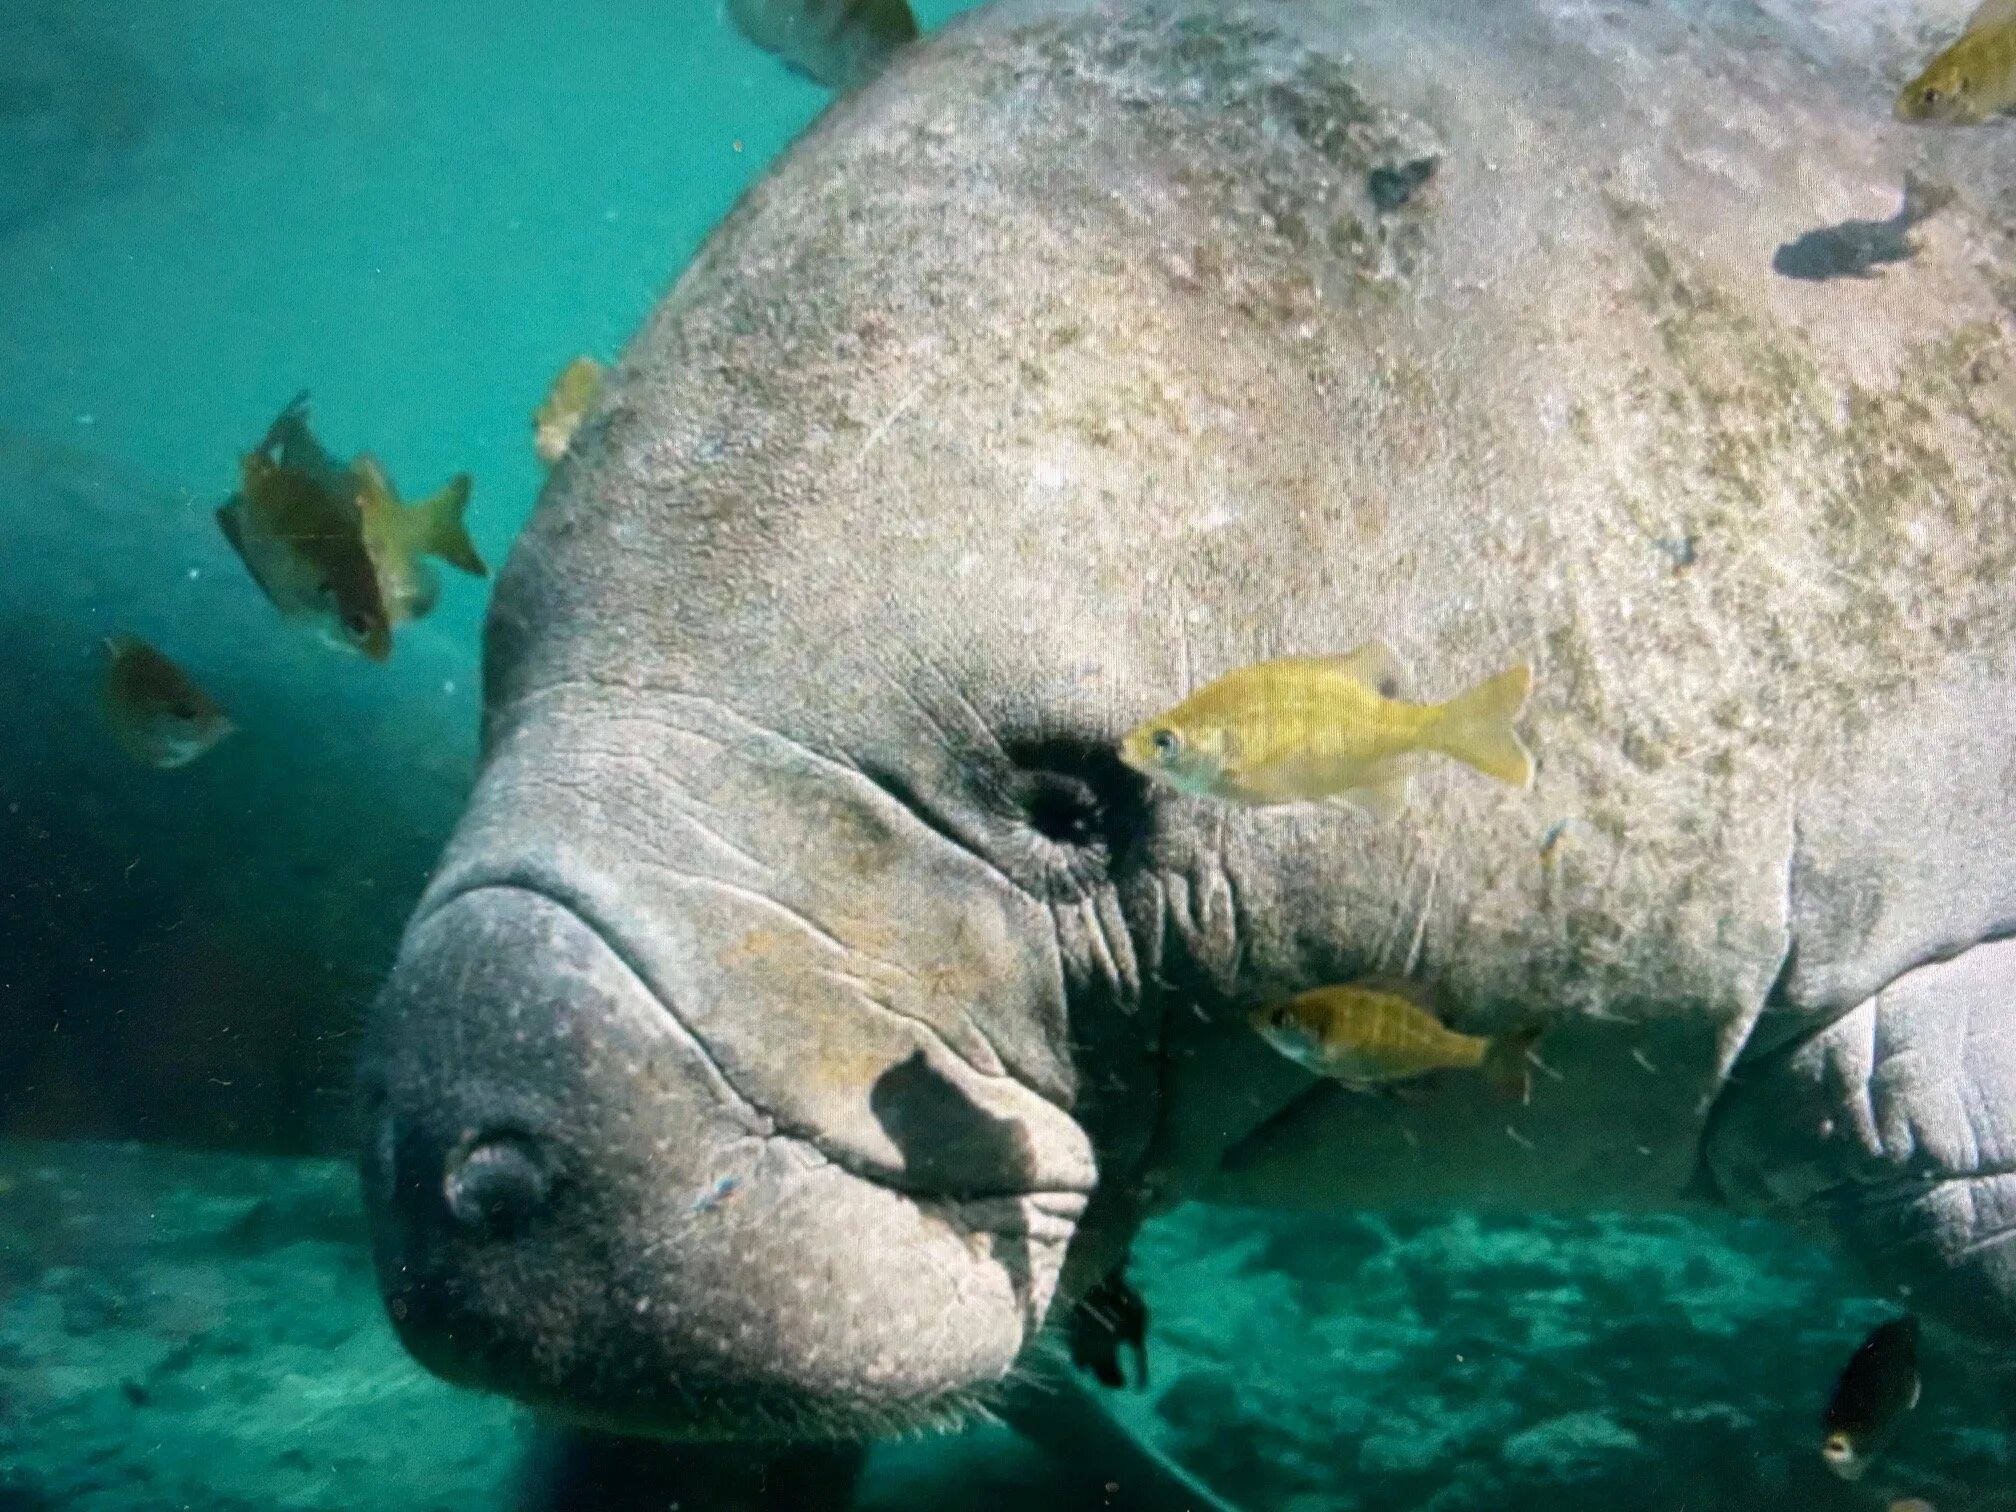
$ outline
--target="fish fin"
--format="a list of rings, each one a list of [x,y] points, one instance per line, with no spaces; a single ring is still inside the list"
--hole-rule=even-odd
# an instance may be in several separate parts
[[[417,537],[419,549],[472,576],[488,577],[488,570],[467,531],[465,515],[473,484],[470,474],[458,473],[448,484],[427,499],[414,506],[418,517]]]
[[[241,497],[234,494],[231,499],[216,509],[215,516],[222,532],[238,556],[250,567],[238,518],[243,506]]]
[[[1410,775],[1404,768],[1371,782],[1343,791],[1329,801],[1355,808],[1369,815],[1377,822],[1386,823],[1398,817],[1406,808]]]
[[[1325,659],[1327,665],[1334,671],[1363,684],[1389,699],[1405,697],[1411,691],[1412,681],[1406,666],[1388,645],[1376,638],[1347,653]]]
[[[1502,1095],[1523,1105],[1530,1101],[1531,1075],[1528,1057],[1540,1038],[1541,1028],[1536,1025],[1526,1025],[1493,1038],[1485,1053],[1482,1069],[1491,1086]]]
[[[1441,705],[1428,738],[1433,747],[1504,783],[1530,789],[1534,776],[1533,760],[1512,726],[1530,694],[1532,677],[1530,665],[1522,661]]]
[[[1961,35],[1966,36],[2001,25],[2016,23],[2016,0],[1984,0],[1970,16]]]
[[[256,450],[265,453],[270,453],[282,447],[286,437],[304,430],[307,422],[309,391],[305,388],[292,397],[275,418]]]

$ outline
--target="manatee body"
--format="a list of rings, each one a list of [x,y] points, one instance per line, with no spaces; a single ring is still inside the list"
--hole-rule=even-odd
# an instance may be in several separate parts
[[[435,1370],[599,1430],[680,1438],[860,1436],[957,1419],[1026,1367],[1045,1322],[1107,1272],[1146,1213],[1190,1197],[1268,1206],[1729,1204],[1809,1222],[1901,1282],[1931,1322],[1961,1320],[1991,1364],[2016,1353],[2016,766],[2016,404],[2004,251],[1979,172],[1883,277],[1823,283],[1775,275],[1773,250],[1811,229],[1888,210],[1926,137],[1890,126],[1877,73],[1747,9],[1659,1],[1579,20],[1540,3],[994,7],[902,52],[872,86],[839,102],[732,214],[637,337],[514,551],[489,620],[483,774],[381,1003],[363,1080],[375,1131],[365,1166],[387,1299],[410,1347]],[[1436,698],[1526,657],[1538,683],[1523,729],[1541,767],[1529,793],[1436,766],[1392,825],[1332,807],[1232,811],[1145,787],[1110,754],[1119,733],[1211,676],[1270,654],[1344,651],[1381,636]],[[1315,1083],[1245,1027],[1254,1002],[1400,968],[1432,983],[1471,1033],[1541,1019],[1547,1068],[1525,1108],[1469,1084],[1401,1105]]]

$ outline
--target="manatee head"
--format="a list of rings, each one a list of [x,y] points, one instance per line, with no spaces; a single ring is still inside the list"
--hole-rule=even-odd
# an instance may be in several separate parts
[[[621,683],[550,686],[493,738],[484,777],[448,859],[412,925],[377,1014],[363,1079],[372,1130],[364,1165],[382,1287],[395,1326],[418,1359],[449,1380],[505,1393],[589,1426],[678,1436],[859,1434],[945,1418],[1002,1385],[1043,1323],[1094,1174],[1089,1138],[1075,1119],[1056,946],[1043,908],[977,857],[948,842],[867,774],[713,698]],[[499,599],[506,615],[543,575],[537,552],[522,554]]]

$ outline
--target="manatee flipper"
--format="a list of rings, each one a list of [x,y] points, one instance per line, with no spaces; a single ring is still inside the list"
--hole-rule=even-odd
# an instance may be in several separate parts
[[[868,1450],[859,1444],[779,1446],[750,1443],[674,1443],[622,1438],[550,1428],[536,1441],[523,1472],[514,1512],[573,1512],[584,1507],[603,1512],[661,1512],[672,1505],[718,1512],[845,1512]]]
[[[1056,1360],[1042,1359],[1031,1367],[1030,1377],[1018,1383],[998,1407],[1001,1418],[1049,1456],[1058,1469],[1084,1485],[1084,1504],[1109,1512],[1236,1512],[1233,1508],[1119,1424],[1077,1373]]]
[[[897,49],[920,34],[908,0],[726,0],[728,18],[745,37],[817,83],[836,90],[856,87],[878,73]]]
[[[1815,1033],[1739,1064],[1710,1121],[1705,1154],[1715,1185],[1738,1210],[1780,1215],[1823,1233],[1882,1288],[1902,1297],[1927,1326],[1929,1350],[1992,1381],[2005,1407],[2016,1412],[2016,1015],[2016,940],[2000,940],[1909,969]]]

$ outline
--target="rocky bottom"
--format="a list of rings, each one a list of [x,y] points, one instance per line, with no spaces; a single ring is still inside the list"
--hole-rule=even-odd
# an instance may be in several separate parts
[[[1152,1309],[1149,1389],[1111,1393],[1115,1411],[1248,1512],[1517,1512],[1887,1509],[1896,1497],[1921,1496],[1941,1512],[2016,1508],[2011,1441],[1991,1405],[1929,1364],[1924,1399],[1886,1460],[1855,1486],[1835,1480],[1817,1462],[1815,1419],[1834,1376],[1868,1325],[1894,1309],[1793,1236],[1768,1226],[1659,1217],[1283,1217],[1195,1209],[1161,1221],[1140,1243],[1132,1277]],[[506,1508],[529,1428],[514,1408],[436,1384],[403,1356],[378,1311],[349,1168],[333,1163],[219,1157],[131,1147],[0,1144],[0,1512],[368,1508],[388,1512]],[[992,1495],[1044,1500],[1039,1469],[997,1429],[879,1452],[862,1497],[873,1512],[962,1507]]]

